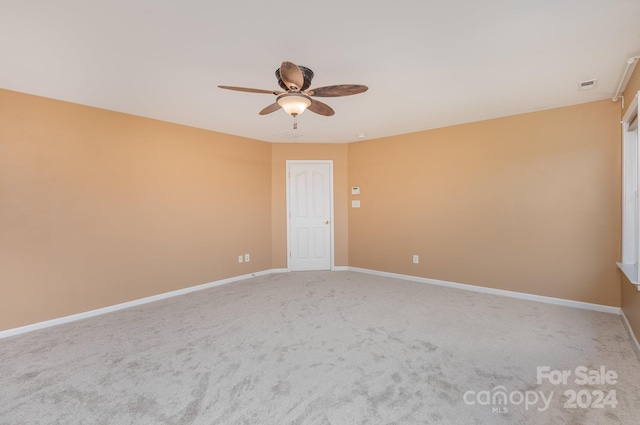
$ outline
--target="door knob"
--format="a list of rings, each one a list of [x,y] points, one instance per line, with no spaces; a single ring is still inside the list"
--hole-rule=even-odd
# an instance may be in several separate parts
[[[325,224],[329,224],[329,220],[327,220],[326,219]]]

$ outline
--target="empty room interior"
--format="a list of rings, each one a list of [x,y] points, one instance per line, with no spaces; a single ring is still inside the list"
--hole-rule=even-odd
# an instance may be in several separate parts
[[[200,2],[8,0],[0,2],[0,387],[0,424],[331,424],[637,424],[640,416],[640,235],[638,117],[640,82],[640,1],[481,2],[324,2],[313,5],[290,1]]]

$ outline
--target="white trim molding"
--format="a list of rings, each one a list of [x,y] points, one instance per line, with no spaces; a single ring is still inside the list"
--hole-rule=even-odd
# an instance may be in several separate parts
[[[638,265],[640,261],[640,251],[639,247],[640,235],[640,213],[638,201],[638,189],[640,185],[640,160],[637,122],[638,112],[638,100],[639,94],[637,93],[621,120],[622,141],[621,145],[622,149],[622,223],[621,234],[622,246],[621,261],[617,265],[633,285],[634,283],[640,292],[640,284],[638,280]]]
[[[518,292],[485,287],[439,280],[348,266],[334,266],[332,271],[349,271],[399,279],[458,289],[502,296],[564,306],[601,312],[621,315],[629,333],[640,350],[640,345],[635,337],[628,321],[621,309],[622,308],[536,295]],[[59,318],[11,329],[0,331],[0,339],[22,334],[29,332],[109,313],[153,302],[210,288],[265,275],[291,272],[286,268],[277,268],[252,273],[203,284],[164,293],[102,308]]]
[[[638,269],[636,265],[626,264],[618,262],[617,265],[620,269],[625,275],[631,284],[635,285],[640,292],[640,283],[638,280]]]
[[[350,271],[406,280],[422,283],[489,294],[502,296],[557,305],[589,310],[619,315],[621,314],[621,308],[617,307],[556,298],[531,294],[506,290],[492,288],[446,281],[407,275],[379,271],[354,267],[349,267]]]
[[[102,308],[50,320],[36,323],[16,328],[0,331],[0,339],[50,327],[80,320],[105,314],[149,303],[210,288],[265,275],[288,272],[288,269],[270,269],[211,282],[143,298]]]

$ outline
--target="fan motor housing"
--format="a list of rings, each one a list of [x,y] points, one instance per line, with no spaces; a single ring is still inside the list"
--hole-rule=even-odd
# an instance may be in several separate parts
[[[302,66],[298,66],[301,71],[303,75],[304,83],[300,90],[301,91],[307,90],[310,87],[314,74],[312,70],[306,67]],[[280,74],[280,68],[277,68],[275,72],[279,86],[285,90],[290,90],[283,81]]]

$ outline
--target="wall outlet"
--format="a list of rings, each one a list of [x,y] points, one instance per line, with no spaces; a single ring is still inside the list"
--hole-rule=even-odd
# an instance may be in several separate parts
[[[250,253],[249,255],[248,253],[244,255],[244,261],[246,262],[250,262]]]
[[[238,263],[243,263],[243,257],[244,256],[240,255],[238,257]]]
[[[419,262],[419,255],[413,255],[413,256],[412,260],[413,264],[418,264]]]

